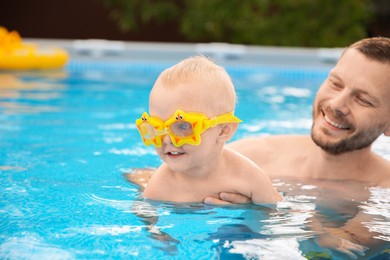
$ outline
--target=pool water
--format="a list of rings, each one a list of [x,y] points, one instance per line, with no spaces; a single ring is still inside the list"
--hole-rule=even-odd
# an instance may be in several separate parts
[[[138,259],[243,259],[248,258],[275,259],[325,259],[329,256],[342,260],[344,255],[318,246],[316,242],[318,235],[306,226],[317,205],[318,194],[325,194],[320,187],[294,181],[276,180],[275,187],[290,187],[284,191],[288,200],[279,210],[251,205],[228,207],[215,207],[194,203],[176,205],[147,201],[141,198],[139,188],[125,179],[124,174],[135,168],[156,167],[161,163],[153,149],[142,144],[133,122],[147,109],[149,92],[160,71],[173,64],[166,63],[144,64],[139,63],[115,64],[94,63],[72,61],[66,69],[59,71],[33,72],[0,72],[0,259],[87,259],[111,258]],[[239,100],[236,113],[243,121],[233,140],[253,135],[288,134],[308,134],[311,126],[311,106],[316,90],[328,74],[327,69],[229,66],[228,70],[235,84]],[[376,220],[377,240],[390,244],[388,191],[374,190],[379,195],[379,209],[383,211]],[[381,137],[373,148],[385,157],[390,158],[389,140]],[[354,214],[332,215],[333,222],[341,224]],[[356,201],[335,199],[333,203],[349,203],[356,207]],[[382,253],[375,259],[385,259],[390,254]]]

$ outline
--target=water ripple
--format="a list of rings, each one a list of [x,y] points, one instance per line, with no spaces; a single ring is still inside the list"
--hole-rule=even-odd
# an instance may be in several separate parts
[[[3,259],[35,259],[39,260],[44,259],[75,259],[72,253],[62,249],[60,247],[46,243],[43,238],[38,235],[34,233],[23,233],[21,237],[9,237],[5,242],[0,245],[0,257]]]
[[[390,188],[374,187],[370,188],[371,197],[367,202],[363,202],[360,208],[362,208],[365,214],[374,215],[376,217],[372,217],[370,221],[362,222],[368,228],[370,232],[374,232],[377,233],[376,238],[386,241],[390,241],[390,224],[389,226],[390,218]]]

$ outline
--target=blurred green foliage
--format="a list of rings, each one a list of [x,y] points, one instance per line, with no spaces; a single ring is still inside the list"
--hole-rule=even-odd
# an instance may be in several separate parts
[[[357,40],[367,36],[367,27],[373,17],[372,7],[370,0],[97,0],[110,10],[110,15],[123,31],[136,31],[148,24],[153,24],[162,26],[167,23],[175,24],[178,28],[172,28],[189,41],[196,42],[225,42],[243,44],[282,46],[324,47],[345,46]]]

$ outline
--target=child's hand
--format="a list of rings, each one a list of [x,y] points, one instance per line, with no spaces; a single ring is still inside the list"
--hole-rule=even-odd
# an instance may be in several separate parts
[[[238,204],[246,204],[251,203],[251,199],[241,194],[235,193],[221,192],[218,198],[214,197],[207,197],[204,199],[204,203],[206,204],[215,205],[219,205]]]

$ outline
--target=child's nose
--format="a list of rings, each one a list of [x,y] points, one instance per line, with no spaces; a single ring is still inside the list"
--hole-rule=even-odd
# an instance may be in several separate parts
[[[162,136],[162,140],[164,144],[172,144],[172,142],[170,136],[167,134],[166,134]]]

